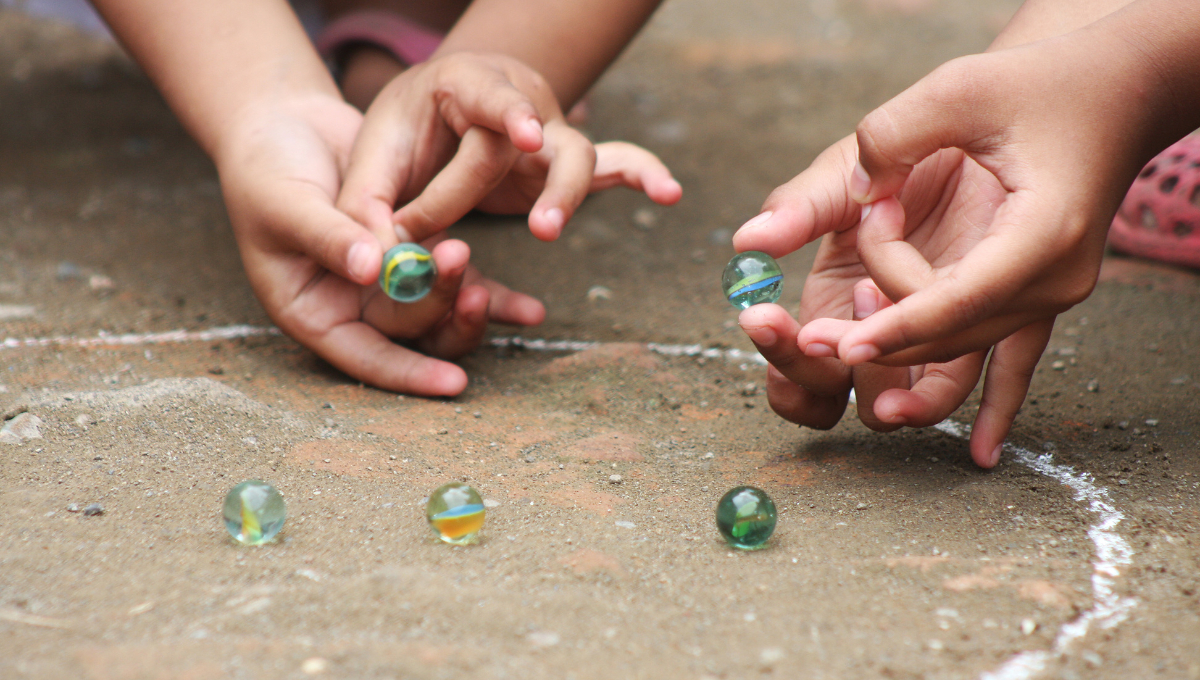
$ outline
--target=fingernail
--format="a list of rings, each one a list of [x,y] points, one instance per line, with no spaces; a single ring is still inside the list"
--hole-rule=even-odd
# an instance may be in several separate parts
[[[818,342],[811,342],[804,349],[805,355],[811,357],[831,357],[836,355],[834,348],[826,344]]]
[[[887,423],[897,425],[907,425],[907,419],[899,414],[894,414],[889,417],[880,419]]]
[[[876,347],[870,344],[861,344],[850,349],[845,358],[845,363],[852,366],[871,361],[881,355],[881,351]]]
[[[744,331],[756,345],[766,347],[772,347],[777,343],[778,339],[777,335],[771,327],[767,326],[752,326],[750,327],[743,327]]]
[[[544,213],[544,219],[548,222],[555,228],[561,230],[565,223],[563,211],[556,207],[548,209]]]
[[[989,458],[990,463],[988,467],[994,467],[998,462],[1000,458],[1002,452],[1002,448],[1003,444],[996,447],[991,454]]]
[[[866,318],[878,310],[878,301],[875,291],[865,288],[858,288],[854,290],[854,315],[855,319],[860,320]]]
[[[405,227],[398,223],[394,223],[394,233],[401,243],[412,243],[414,240],[411,234]]]
[[[751,229],[767,223],[773,215],[773,211],[766,211],[756,216],[748,221],[739,228],[739,231],[744,230]]]
[[[369,270],[371,263],[371,244],[360,242],[355,244],[350,248],[347,259],[347,268],[348,272],[355,281],[359,281],[373,275]]]
[[[871,189],[871,181],[870,177],[860,163],[856,163],[850,179],[850,184],[849,188],[852,199],[860,203],[865,201]]]
[[[860,219],[860,223],[865,222],[871,211],[873,207],[873,203],[869,203],[862,206],[862,209]]]
[[[539,138],[541,138],[543,131],[541,124],[535,119],[530,119],[524,124],[528,131]]]

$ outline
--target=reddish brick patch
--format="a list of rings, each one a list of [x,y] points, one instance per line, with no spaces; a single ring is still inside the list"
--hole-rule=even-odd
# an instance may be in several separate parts
[[[612,512],[613,507],[624,503],[624,499],[609,493],[596,491],[585,488],[566,488],[547,494],[546,501],[553,505],[565,508],[580,509],[603,515]]]
[[[565,567],[570,569],[578,575],[585,575],[592,572],[598,572],[607,573],[618,578],[625,578],[628,574],[618,560],[602,552],[586,548],[581,548],[573,552],[559,557],[557,561]]]
[[[1050,606],[1060,609],[1070,609],[1070,601],[1062,592],[1058,586],[1045,580],[1026,580],[1017,584],[1017,593],[1020,598],[1037,602],[1043,605]]]
[[[360,442],[334,438],[307,442],[295,447],[284,460],[289,465],[306,469],[327,470],[337,474],[358,477],[386,476],[391,474],[390,469],[395,466],[389,459],[387,453],[371,445]]]
[[[643,345],[639,343],[610,343],[555,359],[541,369],[543,375],[556,375],[584,369],[599,369],[623,366],[629,366],[652,371],[659,366],[660,360]]]
[[[594,436],[574,442],[563,449],[560,455],[575,459],[581,459],[611,461],[641,461],[644,457],[636,450],[641,442],[640,438],[633,434],[617,431],[606,431]]]
[[[711,409],[702,409],[690,404],[683,404],[680,409],[681,417],[693,420],[706,421],[729,415],[731,413],[726,409],[717,408]]]

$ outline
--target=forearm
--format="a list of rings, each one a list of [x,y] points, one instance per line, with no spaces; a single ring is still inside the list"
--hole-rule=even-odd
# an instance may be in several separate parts
[[[1093,23],[1134,2],[1136,0],[1026,0],[988,49],[988,51],[995,51],[1065,34]]]
[[[154,81],[187,130],[214,159],[219,158],[233,128],[249,107],[314,95],[339,97],[335,84],[314,51],[289,5],[283,0],[169,0],[94,0],[95,5],[124,45]]]
[[[564,110],[569,108],[587,91],[649,18],[661,0],[578,0],[571,2],[556,0],[475,0],[444,41],[437,54],[459,51],[499,52],[520,60],[547,78]]]

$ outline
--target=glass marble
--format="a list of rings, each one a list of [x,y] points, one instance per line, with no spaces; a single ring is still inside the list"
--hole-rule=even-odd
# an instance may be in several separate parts
[[[781,296],[783,279],[782,272],[776,261],[767,254],[756,251],[747,251],[734,256],[727,265],[722,275],[722,288],[730,303],[738,309],[746,309],[756,304],[777,302]]]
[[[435,535],[444,542],[456,545],[465,545],[477,542],[485,519],[485,507],[481,497],[475,489],[463,483],[452,482],[438,488],[430,495],[426,510],[427,519]]]
[[[776,508],[770,497],[762,490],[749,486],[739,486],[727,492],[718,502],[716,510],[716,520],[719,531],[730,546],[745,550],[754,550],[762,548],[775,529],[777,518]]]
[[[429,251],[418,245],[411,243],[402,243],[385,252],[379,276],[379,285],[390,298],[399,302],[408,303],[418,301],[428,294],[436,278],[437,272],[436,265]]]
[[[269,483],[257,480],[248,480],[236,485],[227,495],[224,502],[223,515],[227,530],[234,539],[243,545],[259,545],[273,540],[283,527],[286,517],[285,503],[279,491]]]

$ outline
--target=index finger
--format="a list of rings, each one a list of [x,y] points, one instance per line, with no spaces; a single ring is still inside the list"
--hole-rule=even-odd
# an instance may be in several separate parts
[[[397,238],[419,242],[438,233],[460,219],[476,206],[501,182],[520,154],[505,136],[483,127],[471,127],[463,136],[456,154],[415,199],[396,212],[393,219]]]

